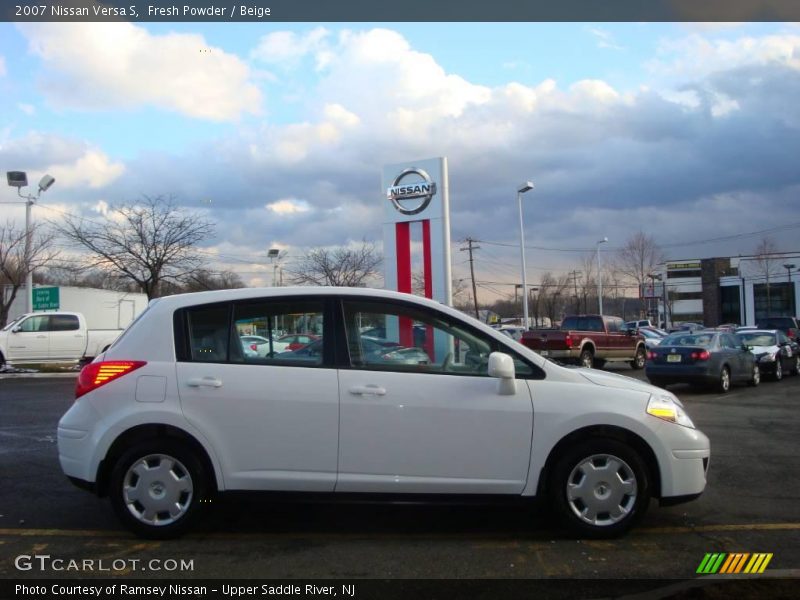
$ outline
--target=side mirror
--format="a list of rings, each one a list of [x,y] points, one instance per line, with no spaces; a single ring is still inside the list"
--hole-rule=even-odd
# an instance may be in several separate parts
[[[11,331],[13,332],[11,333],[17,333],[23,330],[22,329],[20,326],[16,326],[18,327],[14,327]]]
[[[516,393],[515,372],[515,368],[513,360],[510,355],[500,352],[493,352],[489,355],[488,368],[488,376],[499,379],[498,394],[503,395],[513,395]]]

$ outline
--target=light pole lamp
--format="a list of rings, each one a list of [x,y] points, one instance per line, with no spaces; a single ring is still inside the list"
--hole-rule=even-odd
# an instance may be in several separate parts
[[[26,276],[26,313],[33,313],[33,270],[31,266],[31,252],[32,238],[31,215],[31,208],[35,200],[39,198],[42,192],[46,191],[55,183],[55,179],[51,176],[46,174],[42,177],[38,185],[38,191],[35,196],[31,194],[25,195],[21,194],[21,188],[28,186],[27,175],[25,171],[9,171],[7,174],[7,182],[9,186],[17,188],[18,196],[24,199],[26,207],[26,225],[25,234],[24,257]]]
[[[517,188],[517,196],[519,211],[520,239],[521,264],[522,284],[523,314],[523,327],[527,330],[529,326],[528,295],[527,290],[526,265],[525,254],[524,226],[523,222],[522,195],[534,188],[533,182],[527,181]]]
[[[278,278],[278,272],[280,268],[280,262],[286,255],[286,250],[282,251],[277,248],[270,248],[267,255],[273,266],[273,270],[272,287],[276,287],[279,283],[282,287],[282,269],[280,280]]]
[[[604,236],[604,238],[596,242],[597,263],[598,269],[598,301],[599,313],[602,317],[603,313],[603,303],[602,280],[602,275],[600,253],[600,245],[608,242],[608,238]]]

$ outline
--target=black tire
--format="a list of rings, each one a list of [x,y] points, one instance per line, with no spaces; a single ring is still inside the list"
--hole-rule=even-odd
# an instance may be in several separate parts
[[[753,372],[751,377],[748,383],[751,387],[755,387],[759,385],[761,381],[761,377],[759,365],[756,363],[754,363],[753,368]]]
[[[644,462],[636,451],[622,442],[605,438],[591,438],[567,449],[557,460],[548,480],[548,493],[551,506],[569,529],[582,537],[598,539],[618,537],[628,531],[645,513],[649,505],[650,493],[648,470]],[[592,471],[583,471],[582,465],[592,462]],[[587,484],[586,496],[582,496],[581,484]],[[606,478],[602,472],[604,468],[609,470]]]
[[[202,500],[207,496],[209,479],[201,462],[194,452],[178,441],[163,439],[155,439],[142,442],[128,450],[115,462],[110,478],[109,495],[112,506],[122,523],[138,536],[151,539],[167,539],[179,536],[185,532],[200,509]],[[133,499],[125,492],[126,487],[144,495],[145,489],[137,491],[137,486],[151,479],[145,501],[152,504],[148,507]],[[172,478],[165,484],[159,477],[158,470],[167,471]],[[174,507],[177,513],[174,518],[163,508],[168,505]],[[146,478],[134,472],[154,471]],[[147,508],[151,512],[152,518],[147,517]]]
[[[795,358],[795,365],[793,371],[794,375],[800,375],[800,355],[796,355]],[[0,367],[2,365],[1,361],[0,363]]]
[[[589,348],[584,348],[581,352],[579,359],[579,365],[586,368],[594,368],[594,355],[593,351]]]
[[[782,362],[780,356],[776,356],[775,369],[773,373],[773,379],[776,381],[781,381],[783,378],[783,373]]]
[[[724,365],[721,370],[717,385],[717,390],[721,393],[726,393],[730,391],[731,383],[731,379],[730,370],[728,366]]]
[[[630,363],[631,367],[636,370],[644,368],[646,361],[647,354],[645,349],[643,346],[639,346],[636,351],[634,359]]]

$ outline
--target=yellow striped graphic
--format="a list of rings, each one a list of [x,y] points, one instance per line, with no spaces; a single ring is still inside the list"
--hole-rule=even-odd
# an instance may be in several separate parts
[[[745,568],[744,573],[763,573],[774,555],[771,553],[757,553],[752,555],[751,559]]]

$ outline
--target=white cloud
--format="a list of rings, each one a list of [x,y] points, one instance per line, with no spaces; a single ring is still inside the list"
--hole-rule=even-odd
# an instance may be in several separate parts
[[[607,31],[594,27],[587,30],[596,38],[598,47],[602,48],[620,50],[625,49],[617,43],[613,35]]]
[[[658,49],[659,58],[648,63],[648,67],[657,75],[664,76],[690,78],[701,77],[711,73],[748,65],[764,65],[770,63],[777,63],[800,71],[800,35],[780,34],[759,37],[743,36],[733,40],[720,39],[716,40],[695,34],[682,38],[662,40]]]
[[[134,108],[145,104],[178,112],[191,117],[219,121],[235,120],[244,113],[259,113],[261,106],[261,92],[250,82],[251,74],[247,65],[234,55],[212,46],[201,35],[172,33],[154,35],[141,27],[128,23],[39,23],[18,25],[28,40],[30,50],[43,60],[48,72],[41,82],[42,89],[52,102],[59,106],[88,109]]]
[[[301,200],[291,199],[282,199],[275,202],[267,204],[266,208],[274,213],[282,216],[308,212],[311,209],[307,202]]]
[[[0,57],[0,76],[5,76],[7,72],[5,61],[5,59],[1,54]]]
[[[113,162],[103,153],[97,150],[87,150],[85,154],[70,164],[52,164],[45,171],[55,177],[59,187],[69,188],[86,186],[95,189],[104,187],[118,178],[126,171],[123,163]]]
[[[287,31],[274,32],[261,37],[257,46],[251,53],[251,58],[269,64],[288,66],[292,65],[309,54],[323,53],[322,62],[325,63],[325,42],[331,33],[323,27],[318,27],[303,35]]]
[[[29,116],[33,116],[35,114],[36,110],[34,106],[30,104],[22,103],[18,103],[17,106],[22,112]]]

